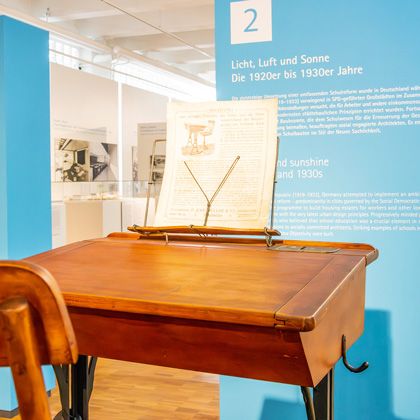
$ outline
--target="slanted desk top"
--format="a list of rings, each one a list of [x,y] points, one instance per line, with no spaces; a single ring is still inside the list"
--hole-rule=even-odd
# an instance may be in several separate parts
[[[72,319],[81,354],[85,354],[139,362],[310,386],[316,385],[341,357],[341,336],[345,333],[350,346],[363,332],[365,267],[377,257],[377,250],[367,245],[333,244],[334,252],[289,252],[269,249],[263,244],[210,243],[203,240],[193,241],[177,240],[168,242],[143,239],[137,234],[112,234],[107,238],[80,242],[31,257],[29,261],[41,265],[52,273],[61,288]],[[278,241],[275,245],[325,245],[292,241]]]

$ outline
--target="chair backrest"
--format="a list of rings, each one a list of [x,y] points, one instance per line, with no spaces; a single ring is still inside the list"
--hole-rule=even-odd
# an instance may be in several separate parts
[[[21,261],[0,261],[0,365],[11,367],[19,405],[20,413],[23,420],[38,420],[51,419],[41,368],[41,364],[68,364],[76,362],[78,351],[74,333],[64,300],[54,279],[47,271],[36,265]]]

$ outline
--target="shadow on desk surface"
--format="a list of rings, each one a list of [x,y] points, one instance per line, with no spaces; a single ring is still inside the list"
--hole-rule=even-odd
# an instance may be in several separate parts
[[[365,333],[351,349],[348,354],[350,363],[358,365],[365,360],[371,362],[368,370],[361,374],[352,374],[345,369],[341,361],[337,365],[335,372],[335,417],[339,420],[404,420],[393,415],[392,403],[393,399],[391,379],[392,375],[390,325],[390,313],[385,311],[367,310],[365,321]],[[262,401],[261,414],[255,420],[306,420],[306,415],[303,403],[276,399],[272,393]],[[246,405],[250,403],[244,397],[243,406],[242,420],[254,420],[253,415],[246,414]],[[232,420],[228,416],[222,420]]]

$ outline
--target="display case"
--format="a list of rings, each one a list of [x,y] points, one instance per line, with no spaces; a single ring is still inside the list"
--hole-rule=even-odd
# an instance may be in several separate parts
[[[148,195],[148,183],[144,181],[125,181],[121,182],[52,182],[52,241],[53,248],[82,240],[103,237],[114,231],[126,231],[128,226],[136,224],[142,226],[146,223],[145,217],[147,212],[147,225],[153,225],[155,210],[155,194],[154,185],[150,185],[150,195]]]

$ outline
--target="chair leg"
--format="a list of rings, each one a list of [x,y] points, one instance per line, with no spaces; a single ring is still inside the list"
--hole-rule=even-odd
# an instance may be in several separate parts
[[[31,314],[28,302],[22,298],[13,298],[3,302],[0,306],[0,325],[4,334],[7,355],[12,372],[22,419],[29,420],[50,420],[51,418],[40,363],[37,343]]]

